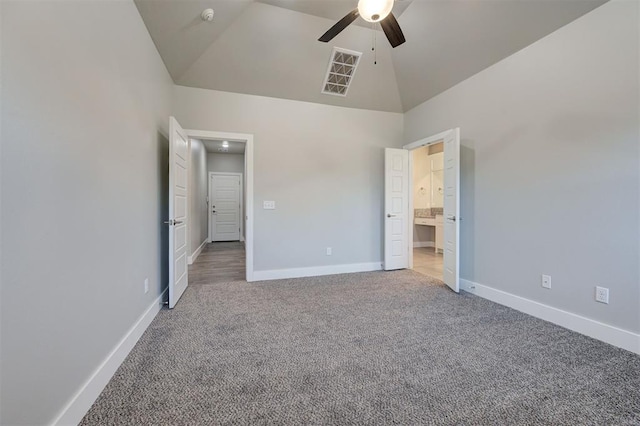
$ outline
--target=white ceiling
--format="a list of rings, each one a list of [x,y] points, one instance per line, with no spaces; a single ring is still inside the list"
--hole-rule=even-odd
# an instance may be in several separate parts
[[[208,153],[223,154],[244,154],[245,150],[245,143],[243,142],[227,141],[229,146],[227,151],[220,151],[223,147],[223,140],[201,140],[205,148]]]
[[[142,17],[175,83],[186,86],[290,99],[341,106],[397,112],[406,111],[532,43],[607,1],[600,0],[397,0],[393,9],[408,41],[392,50],[381,31],[372,31],[369,24],[351,25],[329,43],[318,42],[317,38],[356,6],[358,0],[134,0]],[[331,51],[334,45],[364,53],[346,98],[320,94]],[[213,22],[202,22],[199,14],[209,6],[215,10]],[[371,49],[375,33],[377,64]]]

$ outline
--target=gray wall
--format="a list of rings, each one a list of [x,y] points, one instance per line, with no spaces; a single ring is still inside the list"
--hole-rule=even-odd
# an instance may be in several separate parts
[[[208,237],[208,210],[206,200],[208,188],[207,157],[207,152],[202,141],[191,139],[191,157],[189,175],[190,175],[189,190],[189,215],[188,219],[189,227],[189,255],[192,255]]]
[[[209,172],[216,172],[239,173],[243,173],[243,181],[244,179],[244,154],[229,154],[207,153],[207,168]]]
[[[408,143],[450,128],[461,127],[462,146],[461,277],[634,332],[640,331],[639,222],[639,69],[638,2],[612,1],[543,39],[406,113],[404,142]],[[610,288],[610,305],[594,302],[594,288],[597,284]],[[540,286],[540,274],[551,274],[553,289],[548,291]]]
[[[1,424],[49,424],[166,286],[166,229],[161,223],[167,216],[168,143],[166,139],[172,83],[133,2],[12,2],[2,1],[2,96],[1,230],[2,234],[1,369]],[[151,290],[145,295],[143,285],[145,277],[149,277]]]
[[[402,114],[368,111],[293,101],[176,86],[174,90],[175,116],[184,128],[254,134],[255,233],[254,238],[255,270],[265,270],[372,262],[380,262],[382,258],[383,194],[383,147],[400,145],[402,136]],[[276,200],[276,210],[262,210],[263,200]],[[326,256],[325,247],[333,247],[333,256]]]

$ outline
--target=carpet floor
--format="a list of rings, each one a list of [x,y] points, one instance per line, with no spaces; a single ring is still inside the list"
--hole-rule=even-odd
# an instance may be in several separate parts
[[[567,425],[640,425],[640,360],[639,356],[466,293],[457,295],[437,281],[412,271],[362,273],[254,283],[241,281],[190,286],[174,310],[162,309],[80,424],[87,425],[333,424],[340,425],[417,424],[434,425],[521,425],[528,424]]]

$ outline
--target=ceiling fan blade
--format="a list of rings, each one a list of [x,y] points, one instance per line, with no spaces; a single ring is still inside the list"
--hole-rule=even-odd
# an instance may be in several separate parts
[[[317,41],[326,42],[331,40],[341,32],[359,16],[358,10],[356,8],[344,17],[333,26],[324,34]]]
[[[402,31],[393,13],[390,13],[387,17],[380,22],[382,28],[384,32],[392,47],[394,48],[402,44],[406,41]]]

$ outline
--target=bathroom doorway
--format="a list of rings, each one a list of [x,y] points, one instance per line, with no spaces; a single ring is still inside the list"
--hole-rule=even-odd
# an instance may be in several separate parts
[[[444,222],[443,217],[444,195],[444,182],[443,178],[444,164],[443,142],[438,142],[409,151],[412,173],[413,207],[412,216],[413,248],[413,270],[422,274],[441,280],[443,279],[443,248]]]

